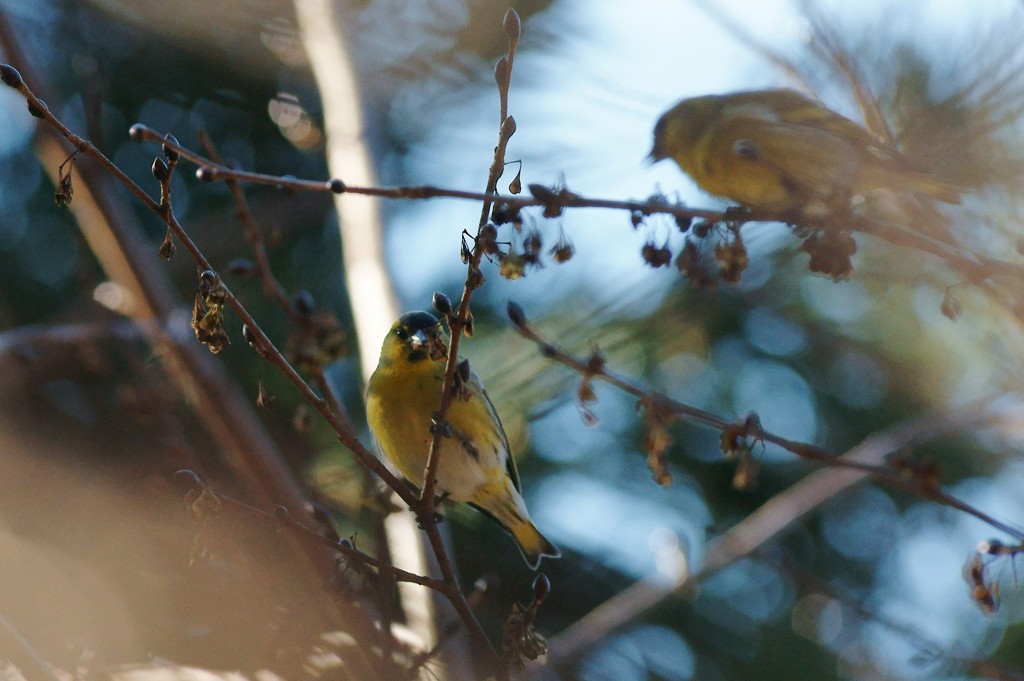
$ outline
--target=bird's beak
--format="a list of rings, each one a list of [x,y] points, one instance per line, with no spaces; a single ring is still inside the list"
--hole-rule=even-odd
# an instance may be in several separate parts
[[[419,350],[430,344],[430,340],[426,333],[422,330],[418,330],[410,337],[410,344],[413,350]]]
[[[410,344],[413,351],[424,351],[431,359],[436,361],[447,358],[447,347],[441,335],[433,331],[419,330],[412,335],[410,339]]]
[[[644,167],[649,167],[655,163],[666,158],[666,154],[664,154],[662,150],[661,151],[656,143],[645,158],[643,163]]]

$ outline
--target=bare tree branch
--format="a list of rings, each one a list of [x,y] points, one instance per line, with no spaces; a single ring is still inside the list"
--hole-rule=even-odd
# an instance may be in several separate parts
[[[873,434],[839,458],[843,466],[815,471],[799,482],[768,500],[758,509],[708,544],[703,563],[696,572],[681,575],[674,584],[664,585],[648,581],[638,582],[596,607],[550,640],[549,664],[559,666],[570,662],[615,630],[640,618],[672,597],[689,598],[697,585],[719,571],[764,546],[828,500],[866,479],[869,473],[863,467],[878,466],[892,453],[954,431],[978,418],[971,409],[966,413],[937,413]]]

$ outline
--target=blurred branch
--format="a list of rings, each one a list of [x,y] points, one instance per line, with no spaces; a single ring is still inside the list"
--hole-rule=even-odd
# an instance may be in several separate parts
[[[439,406],[433,417],[433,435],[430,444],[421,495],[420,515],[423,520],[433,515],[434,511],[437,470],[440,458],[440,443],[444,435],[448,411],[455,397],[454,378],[459,359],[459,346],[464,332],[468,335],[472,334],[470,304],[473,293],[484,282],[479,268],[484,252],[480,245],[480,240],[475,237],[473,246],[467,254],[464,246],[463,257],[467,262],[467,276],[457,309],[453,311],[449,300],[435,296],[435,306],[439,307],[449,326],[451,335],[445,367]],[[490,169],[483,201],[482,214],[477,231],[486,224],[497,183],[504,168],[504,155],[508,142],[515,130],[515,120],[507,116],[499,127],[499,137]],[[508,75],[506,71],[504,83],[499,77],[499,89],[502,93],[502,102],[507,101]],[[514,53],[515,41],[509,40],[509,55]]]
[[[311,389],[267,336],[232,292],[222,284],[225,301],[252,333],[251,341],[260,355],[279,368],[314,408],[324,416],[335,429],[343,443],[369,468],[381,477],[400,494],[407,503],[414,503],[416,498],[361,444],[353,433],[345,427],[331,409],[329,404]],[[213,271],[213,267],[178,222],[169,206],[160,205],[150,197],[91,144],[74,134],[52,115],[24,83],[20,82],[16,88],[27,98],[32,105],[43,112],[43,118],[52,125],[81,152],[97,161],[142,200],[144,204],[163,219],[179,241],[183,244],[202,271]],[[292,480],[291,476],[283,469],[274,473],[285,480]],[[164,185],[169,185],[170,175],[161,180]],[[190,344],[181,347],[196,348]],[[280,496],[271,498],[280,500]]]
[[[125,341],[141,341],[147,338],[141,331],[138,323],[118,319],[105,322],[95,322],[76,324],[28,326],[0,332],[0,365],[9,362],[36,362],[40,355],[52,351],[60,352],[69,348],[78,348],[106,343],[113,338]]]
[[[941,659],[958,666],[967,668],[974,675],[999,681],[1024,681],[1024,674],[1005,668],[1001,665],[973,657],[956,655],[946,650],[948,646],[928,637],[918,629],[868,607],[862,599],[843,590],[834,583],[821,579],[781,551],[768,559],[773,565],[789,574],[806,591],[820,593],[841,604],[862,620],[868,622],[876,622],[912,644],[925,656],[935,659]]]
[[[672,597],[692,597],[695,587],[714,574],[766,544],[823,503],[869,477],[869,472],[894,452],[956,430],[977,418],[974,409],[959,412],[933,414],[873,434],[837,459],[832,467],[816,471],[772,498],[720,536],[709,541],[702,567],[696,572],[682,575],[672,584],[666,585],[648,581],[638,582],[599,605],[552,639],[550,645],[549,663],[556,666],[568,663],[616,629],[641,617]]]
[[[243,183],[273,187],[291,192],[328,192],[338,194],[361,195],[402,200],[424,200],[436,198],[449,198],[490,203],[499,198],[501,203],[513,209],[531,207],[550,207],[554,210],[569,208],[601,208],[640,212],[646,215],[665,214],[684,220],[697,219],[720,221],[743,217],[743,213],[728,213],[721,211],[689,208],[671,203],[665,197],[657,196],[645,201],[619,200],[583,197],[565,189],[545,192],[543,197],[531,196],[498,196],[494,190],[477,192],[423,185],[398,187],[378,187],[353,185],[336,178],[325,181],[297,179],[293,177],[264,174],[232,168],[209,159],[173,141],[166,140],[164,135],[141,123],[135,123],[130,132],[134,140],[162,143],[178,152],[182,158],[198,166],[196,178],[205,182],[231,180]],[[750,213],[747,221],[757,219],[756,214]],[[531,185],[530,190],[538,187],[543,190],[543,186]],[[763,219],[776,219],[765,215]]]
[[[0,647],[11,663],[17,666],[22,678],[35,679],[46,681],[58,681],[62,678],[55,673],[51,667],[32,645],[0,611]]]

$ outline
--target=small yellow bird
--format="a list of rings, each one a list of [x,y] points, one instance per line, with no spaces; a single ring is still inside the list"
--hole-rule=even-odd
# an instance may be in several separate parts
[[[432,416],[439,404],[447,354],[446,336],[438,320],[428,312],[410,312],[402,315],[392,326],[383,343],[379,363],[369,381],[367,392],[367,418],[380,450],[410,482],[422,487],[431,437],[430,427]],[[452,403],[448,414],[451,436],[441,438],[437,474],[437,493],[454,501],[468,503],[495,520],[512,535],[531,569],[537,569],[542,556],[559,557],[560,551],[538,531],[530,518],[520,491],[519,477],[502,424],[478,377],[472,373]]]
[[[922,172],[896,150],[885,146],[863,127],[794,90],[777,89],[704,96],[682,100],[662,115],[654,128],[654,145],[649,157],[655,161],[670,158],[707,193],[732,199],[751,209],[791,217],[822,218],[835,209],[847,209],[854,203],[885,204],[887,193],[909,194],[933,198],[947,203],[959,203],[963,189]]]

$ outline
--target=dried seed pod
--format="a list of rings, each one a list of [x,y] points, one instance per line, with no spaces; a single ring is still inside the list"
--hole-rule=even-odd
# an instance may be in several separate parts
[[[54,200],[55,204],[61,207],[66,206],[72,202],[74,191],[70,166],[65,174],[63,164],[59,170],[59,179],[58,184],[54,192]]]
[[[172,238],[172,234],[170,230],[168,230],[163,241],[160,246],[158,252],[160,258],[166,261],[172,259],[176,252],[176,246]]]
[[[522,178],[521,180],[522,167],[520,167],[511,183],[510,183],[508,189],[511,194],[516,195],[520,194],[522,190]]]
[[[642,248],[641,254],[646,264],[654,268],[658,268],[667,266],[671,263],[672,255],[671,251],[667,246],[657,247],[653,242],[647,241]]]
[[[500,254],[497,242],[497,229],[495,225],[487,222],[479,231],[476,242],[484,255],[496,255]]]
[[[520,208],[511,206],[507,203],[498,203],[494,205],[491,214],[491,221],[496,225],[500,225],[510,223],[521,223]]]
[[[272,395],[266,390],[262,379],[260,379],[258,385],[258,393],[256,403],[257,407],[264,410],[269,410],[273,408],[276,397]]]
[[[549,252],[554,259],[556,263],[561,264],[566,262],[574,256],[574,247],[572,242],[567,236],[563,228],[560,227],[558,240],[550,250]]]
[[[694,224],[694,220],[691,216],[675,215],[675,221],[677,226],[681,232],[685,233],[690,230],[691,226]]]

